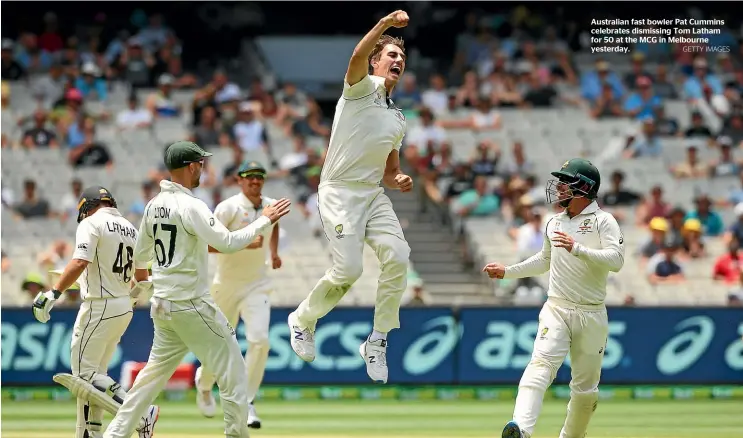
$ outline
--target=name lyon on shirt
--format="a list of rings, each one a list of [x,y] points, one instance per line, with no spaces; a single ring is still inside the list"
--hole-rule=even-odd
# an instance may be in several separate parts
[[[159,206],[161,207],[153,207],[155,213],[154,218],[157,219],[161,218],[164,219],[170,219],[170,209],[165,207]]]

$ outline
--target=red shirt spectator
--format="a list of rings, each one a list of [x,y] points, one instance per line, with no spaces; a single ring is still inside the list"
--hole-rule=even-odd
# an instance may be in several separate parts
[[[731,251],[718,257],[715,263],[713,271],[713,276],[714,280],[723,281],[729,284],[734,284],[739,282],[741,273],[741,266],[743,266],[743,254],[739,253],[737,249],[737,246],[733,249],[731,244]]]

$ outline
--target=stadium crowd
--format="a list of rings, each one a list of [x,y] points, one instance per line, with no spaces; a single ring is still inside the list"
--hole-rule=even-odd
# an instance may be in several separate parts
[[[468,16],[450,70],[422,76],[408,70],[392,98],[411,121],[403,150],[405,164],[414,171],[426,201],[457,218],[491,216],[508,224],[508,235],[519,255],[525,257],[542,247],[543,225],[554,209],[546,205],[544,186],[547,176],[539,174],[521,139],[508,144],[481,138],[469,160],[455,159],[458,143],[448,134],[452,130],[468,130],[478,133],[508,129],[500,113],[506,109],[575,108],[594,119],[632,119],[636,128],[621,135],[620,156],[624,161],[660,157],[669,139],[687,139],[686,160],[668,165],[667,172],[678,179],[739,179],[741,187],[729,193],[700,193],[694,200],[694,208],[686,209],[666,202],[660,185],[638,193],[622,185],[631,176],[621,172],[605,174],[599,204],[616,213],[624,225],[647,229],[647,241],[638,248],[649,284],[684,282],[687,260],[708,260],[710,281],[725,282],[730,288],[729,304],[740,305],[743,298],[743,163],[737,157],[743,146],[743,46],[730,30],[722,36],[732,52],[709,57],[692,55],[676,45],[635,46],[627,71],[599,58],[590,69],[579,69],[574,56],[581,47],[581,35],[572,27],[542,26],[536,36],[514,30],[509,37],[496,37],[497,29],[474,13]],[[183,70],[182,54],[186,48],[160,15],[154,14],[137,31],[121,30],[111,41],[103,41],[93,26],[88,34],[62,35],[54,13],[47,13],[42,34],[25,33],[2,40],[2,149],[63,148],[70,167],[116,168],[108,145],[96,135],[99,125],[115,126],[118,131],[150,131],[157,121],[188,116],[191,140],[206,148],[229,148],[234,160],[223,169],[207,166],[196,194],[212,208],[221,200],[223,191],[235,185],[236,166],[258,149],[270,158],[270,178],[285,178],[300,195],[300,209],[318,238],[323,238],[317,214],[317,188],[325,151],[310,144],[328,144],[332,114],[325,114],[312,96],[290,82],[269,90],[259,78],[242,89],[221,69],[203,81]],[[2,213],[24,221],[41,217],[73,222],[81,190],[89,181],[71,180],[68,196],[52,202],[40,196],[33,175],[28,175],[20,194],[15,187],[2,186]],[[71,253],[70,242],[56,241],[38,257],[39,268],[26,276],[21,287],[32,297],[48,283],[41,273],[62,266]],[[141,198],[130,205],[118,206],[136,224],[147,201],[157,193],[165,168],[153,162],[151,171],[141,185]],[[18,113],[10,99],[15,83],[29,84],[38,103],[33,113]],[[269,122],[293,140],[293,152],[279,157],[272,153]],[[683,100],[692,113],[688,127],[665,111],[668,100]],[[125,110],[113,114],[108,105],[112,89],[123,86],[130,91]],[[172,97],[180,90],[191,90],[194,98],[185,106]],[[723,241],[727,252],[709,252],[708,241]],[[425,302],[421,285],[416,283],[412,304]],[[726,224],[719,211],[732,208],[736,220]],[[5,273],[14,261],[3,253],[2,269]],[[706,160],[699,157],[701,147],[717,156]],[[137,90],[153,90],[140,101]],[[466,117],[452,116],[463,109],[470,111]],[[69,304],[77,299],[74,294],[66,297]]]

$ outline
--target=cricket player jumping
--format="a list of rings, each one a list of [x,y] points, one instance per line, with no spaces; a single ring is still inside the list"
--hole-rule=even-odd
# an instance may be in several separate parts
[[[76,438],[101,438],[104,409],[115,414],[125,396],[125,392],[117,382],[107,375],[107,368],[120,341],[132,318],[132,305],[131,296],[138,293],[139,289],[131,290],[131,284],[135,268],[133,258],[137,234],[135,227],[119,213],[115,199],[107,189],[95,185],[83,191],[78,207],[78,227],[76,233],[76,248],[69,262],[52,290],[38,294],[33,304],[33,314],[38,321],[45,323],[50,320],[50,312],[58,298],[79,279],[82,302],[73,330],[71,345],[71,363],[72,374],[58,374],[54,380],[69,388],[77,398],[77,415]],[[150,406],[145,415],[135,417],[139,436],[148,438],[152,436],[159,412],[158,406]]]
[[[617,222],[612,215],[601,210],[595,201],[600,185],[600,173],[593,164],[583,159],[572,159],[565,163],[559,171],[551,173],[557,180],[550,180],[547,189],[548,202],[557,202],[565,209],[546,224],[546,236],[542,251],[520,263],[508,267],[498,263],[490,263],[482,269],[492,278],[520,278],[536,276],[550,270],[548,298],[539,315],[539,326],[531,359],[521,379],[512,421],[507,424],[502,433],[502,438],[529,438],[533,432],[542,406],[544,394],[569,352],[571,359],[571,393],[566,420],[560,434],[560,438],[583,438],[598,401],[598,387],[608,332],[607,312],[604,304],[608,272],[619,272],[624,263],[624,239]]]
[[[223,253],[241,251],[289,211],[290,201],[283,199],[263,209],[262,217],[239,231],[231,232],[216,219],[205,203],[194,196],[191,190],[198,186],[204,160],[211,155],[193,142],[181,141],[170,145],[165,152],[164,162],[172,179],[160,182],[161,192],[147,204],[134,251],[134,260],[137,265],[135,276],[138,280],[149,277],[145,264],[155,256],[152,271],[153,295],[151,302],[151,315],[154,327],[154,339],[148,362],[138,375],[118,413],[105,432],[104,438],[128,438],[135,426],[134,419],[139,418],[163,388],[189,350],[207,367],[216,373],[224,414],[226,437],[248,437],[247,418],[248,407],[247,382],[242,355],[232,327],[210,297],[207,281],[208,247],[212,247]]]
[[[216,272],[211,291],[212,297],[231,325],[236,328],[240,317],[244,322],[248,348],[245,358],[245,365],[247,370],[249,410],[248,415],[248,427],[260,428],[262,423],[255,410],[254,400],[263,378],[270,348],[268,339],[271,307],[269,296],[272,290],[266,267],[266,247],[270,248],[272,269],[280,269],[282,261],[278,254],[279,236],[279,227],[275,224],[269,235],[262,234],[243,250],[230,254],[219,254]],[[266,206],[276,203],[276,200],[263,196],[262,191],[267,170],[256,161],[247,161],[238,168],[238,182],[241,192],[221,202],[215,209],[214,216],[231,231],[237,231],[259,219],[262,211]],[[211,391],[217,377],[209,370],[201,366],[196,372],[197,404],[203,415],[210,418],[215,415],[216,405]],[[210,246],[210,252],[219,252]],[[264,239],[270,239],[268,244],[264,244]]]
[[[399,152],[406,128],[405,118],[388,97],[404,72],[406,57],[402,40],[382,34],[391,27],[401,28],[407,26],[409,19],[405,11],[396,11],[380,20],[355,48],[346,73],[342,96],[336,107],[331,137],[318,191],[319,210],[332,255],[332,266],[319,281],[309,295],[288,318],[292,347],[299,357],[309,362],[315,359],[314,331],[317,321],[333,309],[362,273],[364,241],[373,249],[380,263],[381,270],[375,308],[373,331],[359,349],[365,360],[368,374],[374,381],[386,383],[388,376],[386,357],[387,332],[399,327],[399,310],[401,297],[405,289],[410,250],[390,200],[379,185],[380,181],[389,188],[409,192],[413,185],[412,178],[400,172]]]

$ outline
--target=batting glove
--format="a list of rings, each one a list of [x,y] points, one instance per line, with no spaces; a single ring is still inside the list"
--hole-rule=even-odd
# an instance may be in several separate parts
[[[32,308],[34,316],[39,322],[44,323],[48,322],[50,319],[50,313],[55,303],[61,294],[58,290],[51,290],[50,291],[39,293],[35,298]]]

